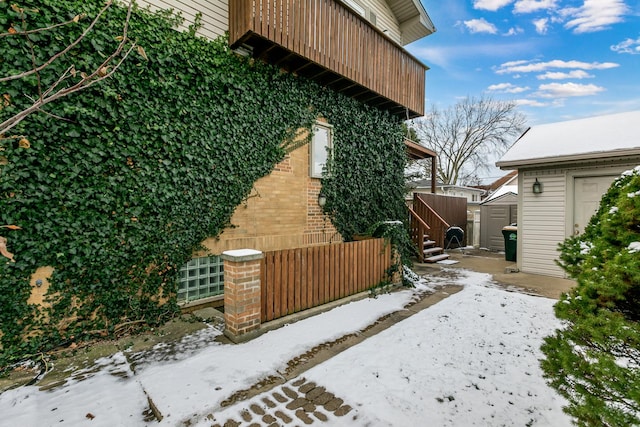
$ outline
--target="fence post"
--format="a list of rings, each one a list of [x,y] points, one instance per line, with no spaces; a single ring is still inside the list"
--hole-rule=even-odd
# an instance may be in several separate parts
[[[224,301],[225,335],[234,342],[242,342],[256,337],[259,333],[261,318],[261,260],[264,256],[262,252],[250,249],[224,251],[221,256],[224,262]]]

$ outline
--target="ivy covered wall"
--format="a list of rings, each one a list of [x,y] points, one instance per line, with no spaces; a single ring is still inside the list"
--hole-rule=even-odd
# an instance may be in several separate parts
[[[334,153],[330,176],[322,181],[329,200],[325,208],[337,229],[346,237],[366,231],[376,221],[405,218],[403,172],[405,157],[400,123],[390,115],[256,61],[231,53],[224,38],[212,41],[174,30],[176,17],[136,10],[127,35],[145,50],[134,50],[113,76],[96,85],[52,103],[0,138],[0,225],[16,224],[20,230],[0,229],[16,262],[0,259],[0,366],[33,353],[82,339],[115,334],[129,321],[154,326],[175,314],[176,268],[188,260],[205,238],[221,234],[237,206],[249,195],[254,182],[269,173],[283,157],[297,130],[310,127],[317,117],[325,117],[334,127]],[[99,0],[0,2],[0,32],[44,28],[86,12],[87,18],[43,32],[1,37],[0,78],[31,69],[66,47],[84,31],[103,5]],[[95,68],[117,45],[127,10],[112,6],[80,44],[37,75],[0,83],[0,122],[27,107],[40,88],[47,88],[73,65],[76,73],[61,84],[70,85]],[[28,304],[34,285],[32,276],[42,266],[53,267],[45,305]]]

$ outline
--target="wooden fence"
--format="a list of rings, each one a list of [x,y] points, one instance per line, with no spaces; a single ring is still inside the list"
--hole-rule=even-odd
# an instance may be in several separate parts
[[[386,278],[386,271],[391,265],[391,246],[382,239],[369,239],[367,240],[285,250],[265,252],[261,267],[261,323],[333,301],[368,289],[376,285]]]
[[[467,202],[466,198],[460,197],[456,197],[426,193],[416,193],[413,197],[421,200],[429,206],[447,223],[446,227],[455,226],[459,227],[465,232],[464,241],[465,246],[467,239]],[[433,224],[423,218],[428,225],[433,228]]]

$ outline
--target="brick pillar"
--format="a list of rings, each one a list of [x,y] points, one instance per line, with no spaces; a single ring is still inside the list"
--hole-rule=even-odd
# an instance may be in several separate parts
[[[258,336],[261,320],[261,281],[260,266],[263,253],[259,251],[250,249],[242,249],[240,250],[232,250],[223,252],[221,256],[224,262],[224,306],[225,328],[224,334],[234,342],[242,342]]]

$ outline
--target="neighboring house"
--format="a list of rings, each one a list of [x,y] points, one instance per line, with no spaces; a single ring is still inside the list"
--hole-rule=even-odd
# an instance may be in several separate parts
[[[517,261],[519,271],[561,277],[565,275],[563,270],[554,263],[558,256],[558,244],[568,237],[582,232],[597,209],[601,198],[617,176],[640,163],[640,111],[630,112],[535,126],[527,130],[495,165],[509,171],[517,168],[519,177],[517,219],[518,228]]]
[[[468,205],[479,205],[483,196],[486,192],[486,190],[478,188],[454,185],[437,182],[435,186],[435,194],[444,195],[454,197],[465,197]],[[420,180],[408,183],[409,192],[407,193],[406,200],[412,200],[415,193],[432,193],[432,180]]]
[[[174,9],[185,18],[184,27],[194,22],[196,15],[201,14],[198,34],[213,39],[228,32],[230,47],[240,54],[249,55],[277,66],[288,72],[309,78],[330,89],[393,114],[404,119],[422,116],[424,112],[426,66],[401,47],[432,33],[436,30],[420,2],[413,0],[386,1],[382,0],[331,0],[286,2],[245,0],[221,1],[186,0],[179,2],[168,0],[138,0],[152,9]],[[318,204],[322,165],[326,160],[326,147],[331,146],[332,124],[318,121],[312,142],[293,151],[270,174],[255,183],[253,194],[245,203],[237,208],[230,222],[235,226],[225,230],[220,236],[206,240],[203,245],[210,253],[219,254],[227,250],[250,248],[265,251],[295,248],[341,241],[341,237]],[[184,302],[206,299],[219,299],[222,292],[222,263],[218,256],[194,260],[182,268],[178,299]],[[407,141],[407,154],[413,158],[436,157],[433,153]]]
[[[517,185],[517,170],[513,170],[489,184],[473,186],[473,187],[485,190],[486,192],[482,200],[485,200],[505,185],[509,185],[513,184]]]
[[[517,171],[514,171],[501,178],[488,186],[491,193],[480,205],[480,247],[495,251],[503,251],[505,247],[502,231],[503,227],[517,222],[517,209],[518,179]],[[496,183],[503,183],[497,186]]]

